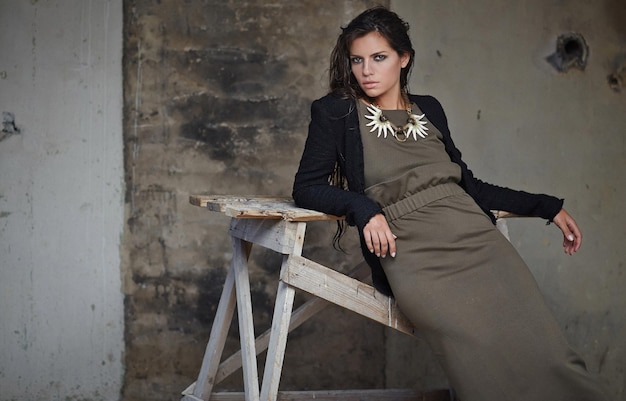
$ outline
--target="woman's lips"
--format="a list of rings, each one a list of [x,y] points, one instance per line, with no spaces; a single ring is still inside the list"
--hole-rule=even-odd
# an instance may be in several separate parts
[[[377,84],[377,82],[373,81],[366,81],[364,82],[363,83],[363,87],[366,89],[370,89],[374,88]]]

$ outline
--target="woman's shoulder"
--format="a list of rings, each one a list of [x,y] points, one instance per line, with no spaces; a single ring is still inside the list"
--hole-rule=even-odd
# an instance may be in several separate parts
[[[417,105],[420,110],[425,113],[429,120],[441,131],[444,136],[449,135],[449,131],[447,125],[447,118],[443,108],[439,101],[434,96],[426,95],[415,95],[411,94],[409,95],[411,102]]]
[[[409,97],[411,101],[417,104],[420,109],[431,107],[442,108],[440,102],[433,96],[429,95],[425,95],[409,94]]]
[[[341,118],[349,114],[355,109],[355,103],[352,99],[343,97],[333,93],[329,93],[322,97],[313,101],[311,108],[314,110],[321,110],[332,117]]]

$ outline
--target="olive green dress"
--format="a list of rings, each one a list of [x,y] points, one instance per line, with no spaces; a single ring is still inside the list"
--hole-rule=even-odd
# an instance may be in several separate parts
[[[569,347],[557,323],[548,309],[531,273],[512,245],[496,228],[474,201],[458,184],[461,172],[459,166],[451,162],[445,150],[440,132],[428,121],[426,138],[410,137],[403,143],[390,136],[378,135],[363,115],[371,115],[364,104],[358,101],[361,133],[364,151],[366,194],[382,206],[391,229],[397,237],[397,256],[381,258],[382,265],[401,310],[412,322],[439,359],[461,401],[584,401],[607,400],[596,382],[587,371],[584,361]],[[384,111],[384,115],[399,126],[406,124],[408,114],[402,110]],[[413,114],[423,114],[413,104]]]

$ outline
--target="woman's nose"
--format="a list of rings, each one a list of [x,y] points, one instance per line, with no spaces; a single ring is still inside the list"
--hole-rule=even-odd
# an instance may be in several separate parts
[[[365,60],[363,63],[363,75],[367,76],[372,74],[371,67],[369,61]]]

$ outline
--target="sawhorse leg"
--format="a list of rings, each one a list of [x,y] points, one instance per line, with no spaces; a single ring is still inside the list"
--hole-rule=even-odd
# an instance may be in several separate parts
[[[279,383],[281,374],[290,322],[295,295],[295,290],[284,282],[279,281],[270,337],[263,379],[262,383],[261,396],[261,400],[274,401],[277,399]],[[288,256],[284,256],[285,261]]]
[[[279,281],[272,324],[271,332],[262,385],[261,400],[276,401],[278,394],[279,383],[281,374],[290,322],[295,295],[295,289],[282,281]],[[290,255],[295,255],[300,256],[302,252],[306,227],[306,223],[301,222],[297,224],[293,248],[288,255],[284,255],[281,270],[281,274],[287,267]]]
[[[249,276],[247,261],[249,248],[246,248],[247,243],[241,239],[233,238],[233,259],[235,278],[239,327],[243,367],[244,389],[247,401],[259,401],[259,386],[255,345],[255,339]]]
[[[233,317],[235,305],[237,305],[240,331],[242,360],[246,400],[259,401],[259,390],[251,300],[247,261],[251,248],[251,244],[238,238],[233,237],[233,256],[219,303],[200,371],[192,394],[185,394],[182,401],[199,401],[208,400],[215,384],[215,378],[223,351],[229,327]]]

